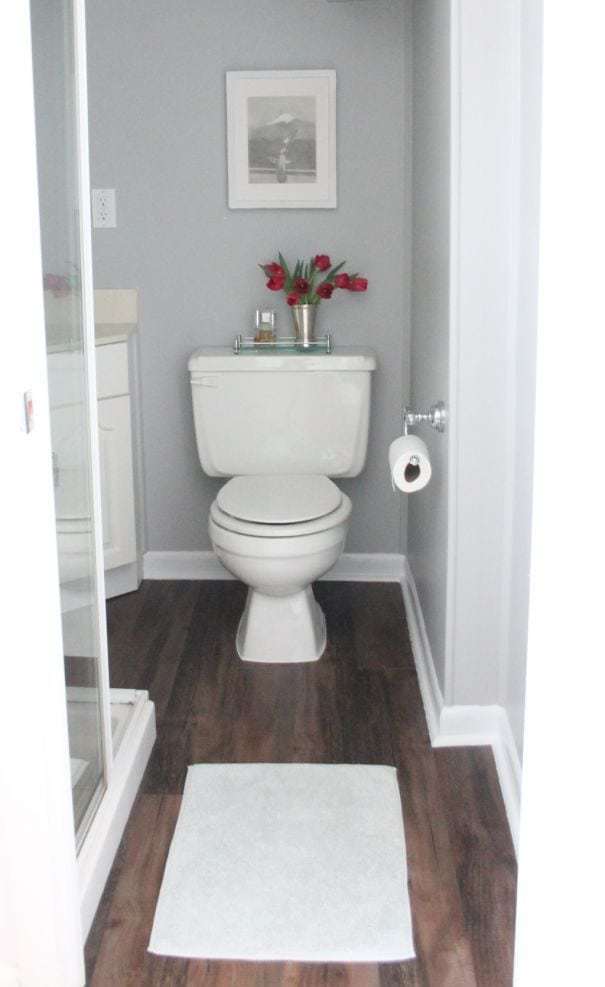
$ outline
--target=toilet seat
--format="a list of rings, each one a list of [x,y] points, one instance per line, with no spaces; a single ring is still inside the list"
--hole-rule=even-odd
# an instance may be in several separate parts
[[[329,530],[348,520],[352,509],[351,501],[327,477],[296,477],[295,480],[325,480],[331,489],[330,498],[326,496],[326,484],[318,484],[316,488],[325,495],[313,500],[309,495],[303,510],[292,504],[286,514],[286,506],[278,502],[277,496],[273,509],[257,510],[251,501],[246,502],[242,501],[241,507],[234,504],[230,498],[221,497],[222,492],[234,481],[230,480],[220,491],[210,510],[210,521],[228,532],[265,539],[292,538],[311,535]],[[222,503],[227,503],[231,508],[248,514],[262,514],[266,517],[287,516],[293,518],[301,514],[313,515],[307,520],[300,519],[273,523],[266,521],[252,521],[237,517],[222,508]],[[233,479],[245,481],[255,479],[267,481],[262,488],[269,494],[272,488],[286,493],[289,485],[278,482],[285,480],[283,476],[266,477],[238,477]],[[312,488],[312,484],[304,484],[308,493]],[[331,505],[336,505],[325,513],[319,513]],[[247,484],[239,485],[240,491],[246,488]],[[281,514],[277,513],[281,507]]]
[[[328,477],[319,475],[248,475],[234,477],[223,486],[217,496],[217,504],[222,512],[241,521],[257,524],[296,524],[315,520],[330,514],[342,504],[342,493]]]

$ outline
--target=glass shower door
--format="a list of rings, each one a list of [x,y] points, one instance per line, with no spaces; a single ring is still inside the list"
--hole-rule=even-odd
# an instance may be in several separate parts
[[[74,821],[80,845],[105,787],[110,742],[107,723],[106,649],[103,598],[99,591],[102,570],[98,563],[101,542],[96,529],[99,515],[94,470],[94,405],[89,384],[94,365],[90,352],[92,343],[86,328],[86,279],[90,263],[81,222],[83,208],[88,210],[88,188],[82,188],[78,95],[76,79],[74,10],[71,0],[31,0],[31,9],[39,189],[56,522],[59,563]]]

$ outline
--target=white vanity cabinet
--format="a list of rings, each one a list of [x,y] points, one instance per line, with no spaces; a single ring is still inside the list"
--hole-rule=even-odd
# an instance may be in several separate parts
[[[131,393],[130,382],[136,378],[136,366],[128,366],[136,357],[135,334],[138,327],[138,294],[136,289],[95,290],[95,346],[100,458],[102,515],[106,596],[111,597],[136,590],[140,582],[141,525],[137,526],[137,516],[142,517],[141,498],[136,485],[136,458],[138,447],[136,395]],[[45,290],[49,384],[51,399],[51,424],[53,439],[53,471],[63,610],[77,610],[81,605],[79,588],[83,587],[88,572],[92,532],[86,476],[81,460],[82,405],[85,401],[82,347],[77,343],[81,329],[73,314],[77,300],[71,295],[57,295]],[[75,326],[76,338],[70,338]]]
[[[136,588],[136,570],[137,556],[131,403],[128,361],[128,341],[121,336],[97,341],[96,354],[99,439],[104,558],[107,597]],[[112,578],[112,570],[119,570],[119,578]]]

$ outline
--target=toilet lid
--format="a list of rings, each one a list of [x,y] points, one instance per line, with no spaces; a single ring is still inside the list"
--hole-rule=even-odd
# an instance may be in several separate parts
[[[231,478],[220,490],[217,497],[218,506],[223,512],[241,520],[269,524],[293,524],[317,519],[335,511],[342,503],[342,493],[328,477],[313,475],[275,475],[271,476],[244,476]]]

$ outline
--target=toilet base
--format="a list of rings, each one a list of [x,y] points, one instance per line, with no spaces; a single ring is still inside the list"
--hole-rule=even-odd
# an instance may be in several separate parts
[[[270,596],[250,588],[244,611],[240,620],[236,640],[237,653],[243,661],[270,663],[299,663],[317,661],[323,653],[326,645],[326,624],[324,615],[310,587],[288,596]]]

